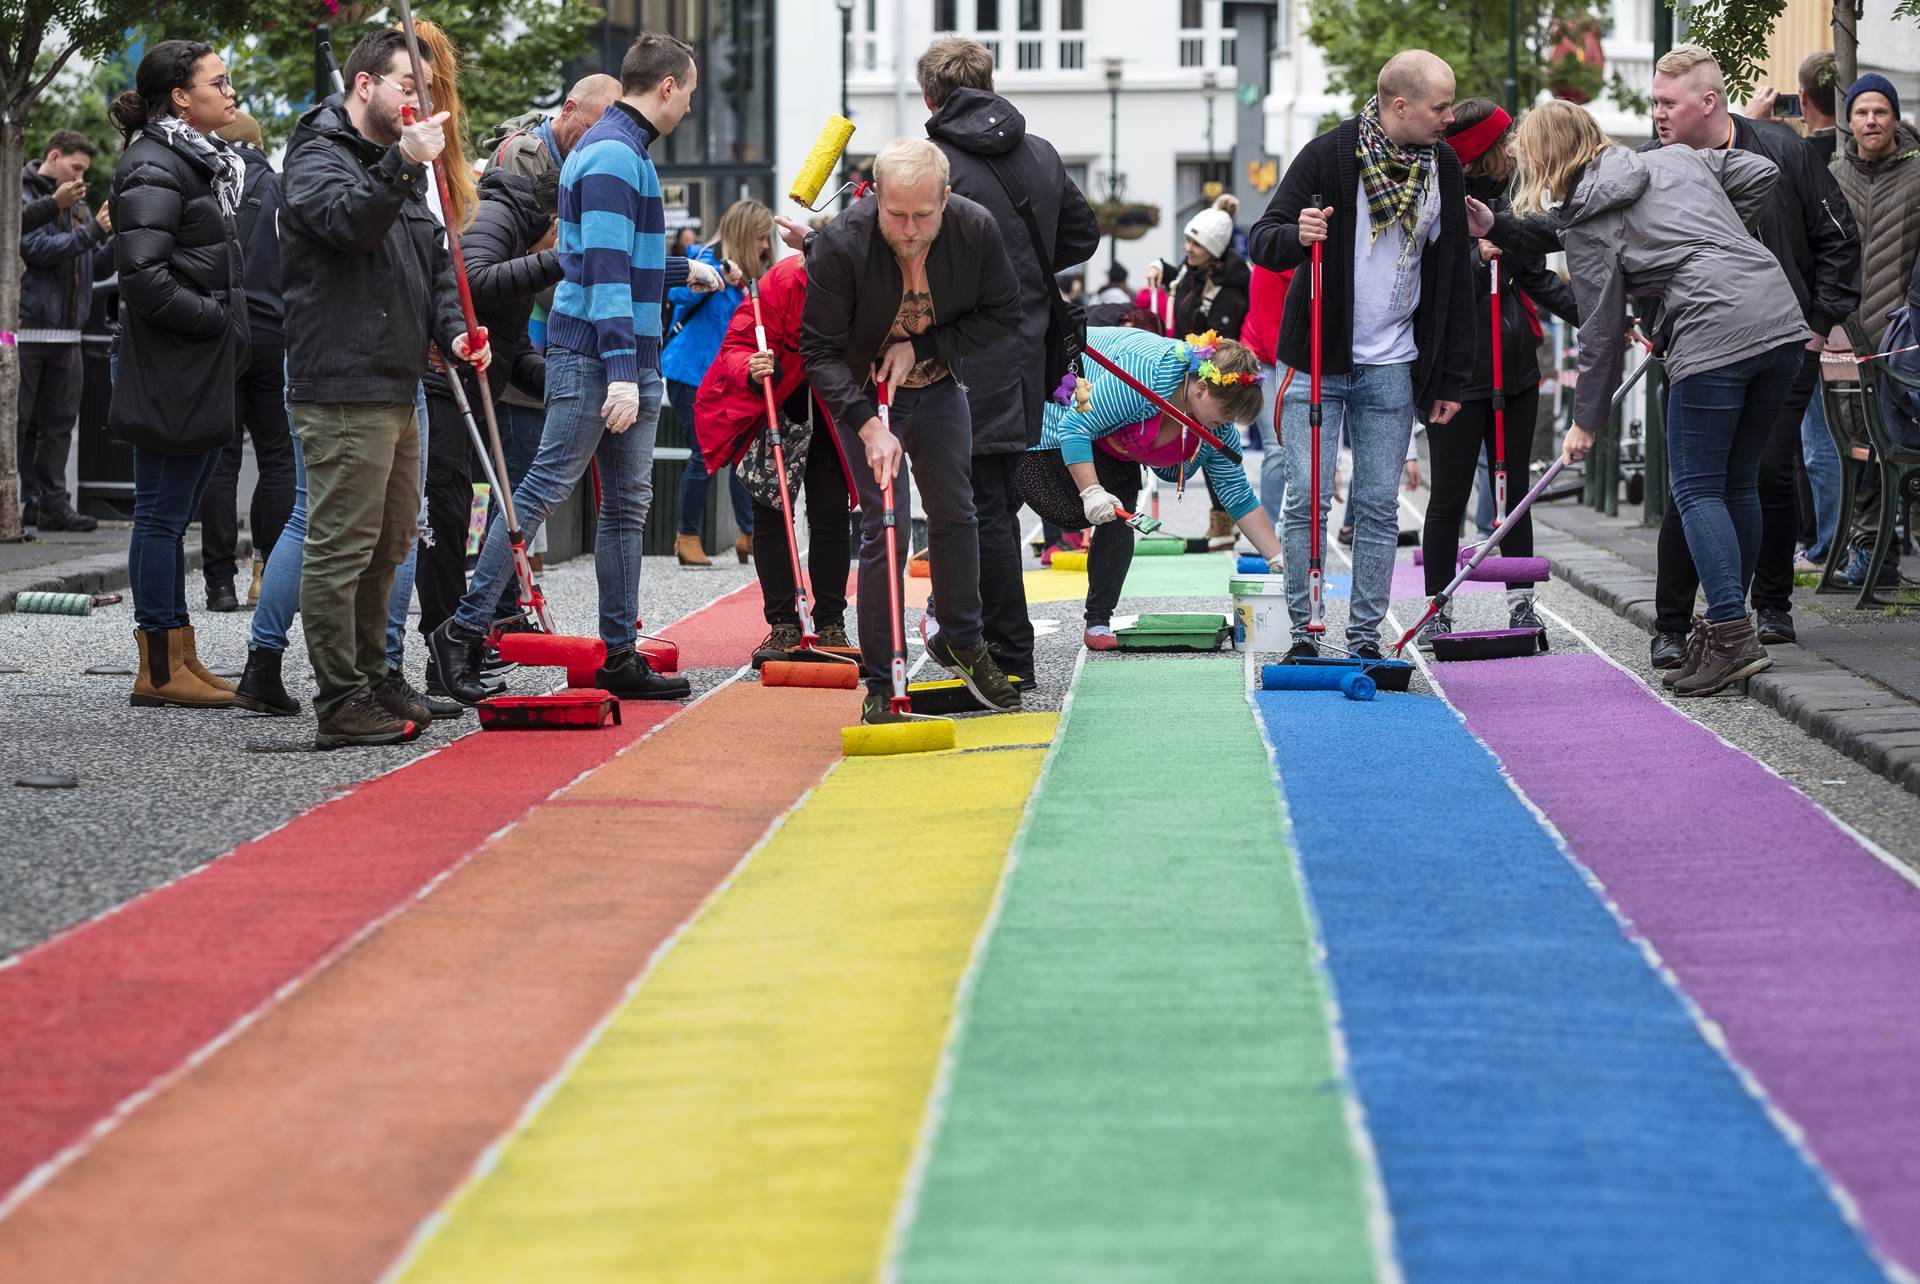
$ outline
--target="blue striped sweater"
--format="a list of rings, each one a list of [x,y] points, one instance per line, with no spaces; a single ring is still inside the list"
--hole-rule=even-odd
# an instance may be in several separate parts
[[[664,209],[658,176],[646,149],[659,133],[627,104],[617,101],[582,137],[565,160],[561,175],[557,251],[565,277],[556,289],[547,330],[547,344],[599,357],[605,366],[607,382],[634,382],[639,370],[659,370],[662,302],[666,291],[687,281],[686,259],[666,256]]]
[[[1090,358],[1085,363],[1092,396],[1085,414],[1050,400],[1045,407],[1039,450],[1059,449],[1066,464],[1093,462],[1096,439],[1159,415],[1160,409]],[[1129,327],[1093,327],[1088,330],[1088,343],[1142,383],[1170,401],[1188,375],[1189,363],[1175,351],[1177,341]],[[1259,505],[1242,467],[1204,442],[1181,468],[1189,480],[1203,468],[1223,508],[1237,521]],[[1234,425],[1224,425],[1214,432],[1230,449],[1241,450],[1241,438]],[[1162,481],[1176,481],[1175,467],[1153,468]]]

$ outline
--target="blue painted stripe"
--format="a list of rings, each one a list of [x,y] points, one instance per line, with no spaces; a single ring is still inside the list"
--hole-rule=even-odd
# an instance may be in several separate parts
[[[1362,704],[1328,693],[1260,692],[1254,697],[1271,741],[1311,902],[1320,921],[1356,1085],[1377,1150],[1407,1278],[1422,1284],[1508,1280],[1831,1282],[1884,1279],[1808,1164],[1787,1142],[1572,863],[1510,788],[1496,761],[1441,701],[1393,694]]]

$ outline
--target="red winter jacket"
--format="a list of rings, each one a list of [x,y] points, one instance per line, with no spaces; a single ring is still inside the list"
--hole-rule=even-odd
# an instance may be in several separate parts
[[[1249,312],[1241,331],[1240,340],[1254,351],[1260,360],[1270,365],[1276,365],[1276,350],[1282,312],[1293,269],[1278,273],[1255,265],[1252,270]]]
[[[694,415],[696,436],[711,473],[717,474],[740,460],[766,424],[764,392],[747,377],[748,361],[757,350],[752,299],[742,300],[730,321],[718,353],[697,390]],[[804,255],[792,255],[775,264],[758,282],[768,345],[776,361],[775,405],[783,405],[805,379],[805,366],[798,349],[808,280]],[[815,396],[817,438],[828,439],[839,458],[851,503],[857,508],[858,494],[846,453],[822,402]]]

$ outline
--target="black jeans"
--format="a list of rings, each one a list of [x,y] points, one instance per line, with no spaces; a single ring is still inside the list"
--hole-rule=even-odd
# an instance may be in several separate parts
[[[295,486],[294,452],[285,400],[285,350],[282,346],[255,341],[250,366],[236,381],[235,397],[237,417],[233,438],[221,451],[201,504],[203,575],[208,585],[233,585],[236,573],[237,523],[237,486],[243,459],[243,437],[252,436],[258,475],[248,511],[255,555],[263,560],[270,555],[292,513]]]
[[[1026,603],[1018,512],[1023,504],[1015,482],[1022,452],[972,455],[971,473],[973,498],[978,526],[980,588],[983,637],[1001,670],[1031,683],[1034,675],[1034,633]]]
[[[820,431],[809,446],[802,482],[809,535],[808,571],[815,597],[813,604],[815,628],[844,623],[848,563],[852,548],[848,493],[838,450]],[[797,589],[784,517],[780,509],[754,500],[753,559],[763,595],[763,613],[769,626],[800,626],[795,601]]]
[[[18,408],[17,463],[23,503],[35,503],[43,513],[64,513],[72,507],[66,491],[67,467],[82,394],[82,359],[80,343],[29,343],[18,344],[20,379]]]
[[[976,647],[982,638],[978,537],[971,483],[971,420],[966,396],[954,379],[947,378],[927,387],[897,390],[894,395],[891,419],[926,507],[933,590],[941,631],[956,648]],[[839,425],[842,443],[852,464],[862,518],[858,589],[858,628],[864,675],[870,690],[884,694],[891,690],[892,629],[896,622],[905,635],[903,616],[890,623],[882,489],[867,464],[857,425]],[[893,480],[899,571],[904,576],[912,514],[906,468]]]
[[[1134,543],[1132,529],[1118,520],[1092,527],[1088,545],[1089,589],[1083,618],[1088,626],[1109,624],[1120,597],[1133,555]],[[1045,519],[1058,519],[1061,529],[1082,530],[1089,526],[1084,516],[1073,516],[1081,506],[1077,485],[1058,450],[1031,451],[1022,456],[1022,496]],[[1096,449],[1093,461],[1098,482],[1127,509],[1133,509],[1141,487],[1141,469]]]
[[[1429,424],[1427,429],[1430,451],[1430,494],[1422,536],[1425,588],[1429,597],[1440,592],[1455,574],[1461,524],[1464,520],[1483,445],[1489,462],[1495,459],[1495,419],[1491,399],[1466,402],[1448,424]],[[1527,451],[1538,406],[1537,390],[1508,397],[1505,415],[1505,458],[1508,474],[1508,511],[1527,489]],[[1527,557],[1533,554],[1533,535],[1530,514],[1522,514],[1501,542],[1499,556]]]
[[[681,481],[676,533],[688,535],[700,535],[704,524],[710,477],[694,426],[697,387],[669,379],[666,383],[667,396],[682,430],[691,453]],[[742,533],[751,535],[755,508],[744,485],[730,468],[723,483],[728,490],[736,523]]]
[[[1800,424],[1818,377],[1818,360],[1803,358],[1786,400],[1773,420],[1760,457],[1758,491],[1761,519],[1761,537],[1751,582],[1750,599],[1753,609],[1790,610],[1792,601],[1794,552],[1799,515],[1793,468],[1801,453]],[[1656,628],[1660,632],[1688,633],[1700,582],[1672,487],[1659,532],[1655,606]]]
[[[428,449],[426,495],[427,525],[431,539],[423,538],[417,547],[415,587],[420,604],[419,628],[423,635],[430,635],[452,615],[466,589],[465,556],[473,497],[469,438],[466,424],[450,394],[433,382],[425,384],[428,413]],[[469,380],[464,386],[471,406],[480,414],[476,397],[486,395]]]

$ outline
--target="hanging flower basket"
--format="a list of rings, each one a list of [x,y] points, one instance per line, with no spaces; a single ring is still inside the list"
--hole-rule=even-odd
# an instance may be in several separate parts
[[[1134,240],[1142,237],[1159,223],[1160,212],[1157,206],[1142,203],[1108,201],[1097,204],[1094,208],[1101,234],[1124,240]]]

